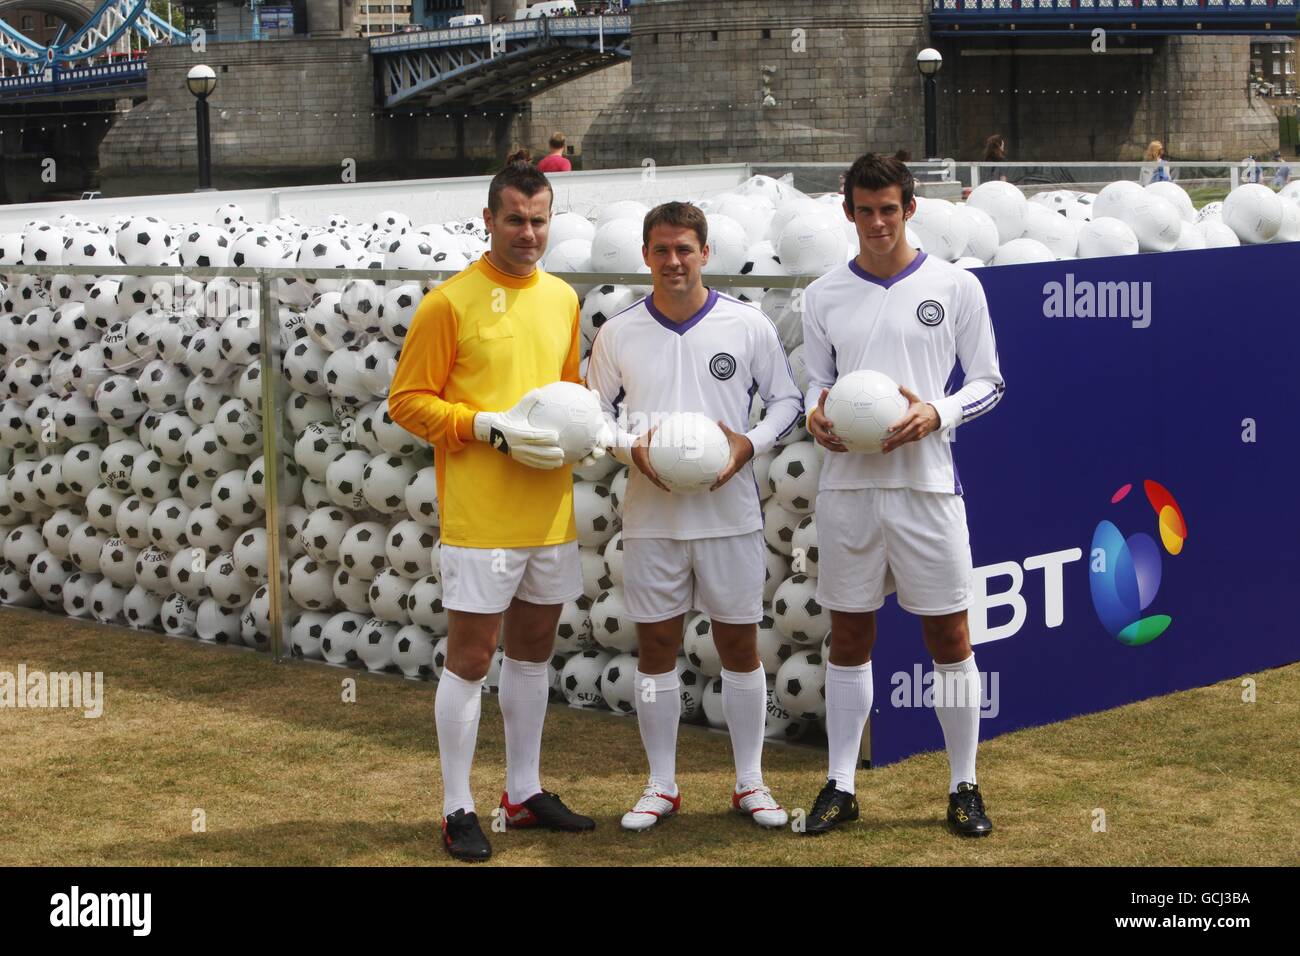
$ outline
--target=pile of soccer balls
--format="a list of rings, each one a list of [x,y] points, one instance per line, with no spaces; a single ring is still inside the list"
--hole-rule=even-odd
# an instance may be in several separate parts
[[[0,603],[52,609],[71,616],[265,650],[270,635],[265,516],[269,470],[274,466],[285,519],[289,640],[294,656],[436,679],[445,661],[447,615],[440,598],[438,511],[430,448],[390,420],[386,400],[397,357],[432,270],[459,270],[487,247],[481,221],[415,226],[400,212],[385,212],[372,222],[305,225],[290,217],[254,224],[228,203],[207,223],[166,223],[148,216],[97,224],[65,214],[0,239]],[[759,653],[769,678],[769,735],[786,739],[802,736],[824,716],[824,663],[830,616],[815,601],[817,558],[815,509],[822,452],[798,426],[777,449],[755,461],[768,553]],[[989,183],[962,205],[926,200],[909,230],[914,244],[964,265],[1034,260],[1040,244],[1059,257],[1085,253],[1084,229],[1101,224],[1110,249],[1156,248],[1172,190],[1117,184],[1091,200],[1057,193],[1027,199],[1005,183]],[[577,471],[574,496],[585,596],[563,608],[550,672],[555,699],[630,715],[637,708],[635,628],[623,611],[620,512],[627,471],[609,457]],[[710,219],[711,274],[818,275],[856,255],[856,237],[833,196],[813,199],[774,179],[755,177],[735,189],[700,201]],[[227,278],[171,281],[176,266],[407,269],[411,281],[287,278],[274,283],[276,328],[289,395],[278,430],[281,462],[264,461],[260,315],[256,285]],[[625,200],[598,208],[591,217],[563,210],[553,218],[547,270],[646,273],[639,254],[643,204]],[[1216,210],[1202,209],[1197,233],[1247,241],[1273,241],[1292,234],[1300,197],[1242,186]],[[707,617],[691,615],[679,664],[684,716],[722,727],[720,664]],[[799,316],[789,290],[737,287],[774,319],[801,390],[806,390]],[[584,352],[604,322],[648,292],[647,286],[606,284],[579,288]],[[105,267],[96,277],[35,278],[22,272],[28,264]],[[160,270],[144,279],[113,276],[121,265]],[[1188,236],[1186,207],[1178,199],[1178,243]],[[502,654],[498,650],[486,686],[495,690]]]

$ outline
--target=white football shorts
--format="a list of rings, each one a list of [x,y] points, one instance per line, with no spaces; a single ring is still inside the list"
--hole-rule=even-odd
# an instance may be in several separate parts
[[[505,611],[515,597],[538,605],[553,605],[576,599],[584,591],[577,541],[560,544],[526,548],[474,548],[442,545],[440,558],[444,608],[475,613],[499,613]]]
[[[887,595],[896,591],[899,606],[913,614],[932,617],[966,609],[971,602],[972,562],[964,501],[960,495],[887,488],[819,491],[816,507],[818,558],[816,601],[833,611],[868,612],[881,608]]]
[[[693,608],[702,612],[712,620],[730,624],[748,624],[762,621],[762,594],[766,571],[765,544],[761,530],[740,535],[684,540],[657,538],[623,538],[624,601],[627,617],[634,622],[656,622],[670,619]]]

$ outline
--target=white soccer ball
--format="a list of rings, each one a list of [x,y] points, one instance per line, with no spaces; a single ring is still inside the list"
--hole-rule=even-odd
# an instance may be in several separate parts
[[[968,196],[967,204],[986,213],[993,221],[997,229],[999,246],[1023,235],[1028,200],[1016,186],[1000,180],[994,180],[979,184]]]
[[[1206,248],[1217,248],[1236,247],[1241,245],[1241,241],[1236,234],[1220,217],[1212,216],[1197,221],[1195,227],[1203,236]]]
[[[290,642],[291,656],[304,659],[321,660],[323,656],[321,645],[325,627],[333,616],[328,613],[316,611],[304,611],[290,622]]]
[[[1079,258],[1088,258],[1133,255],[1139,253],[1139,243],[1137,237],[1130,226],[1122,220],[1112,217],[1096,215],[1079,229],[1077,254]]]
[[[702,613],[689,616],[685,623],[683,641],[683,654],[692,667],[709,677],[721,677],[723,665],[713,637],[711,620]]]
[[[811,723],[793,715],[777,698],[775,690],[776,678],[770,674],[767,678],[766,703],[767,707],[764,736],[769,739],[796,740],[803,736]]]
[[[579,482],[574,485],[573,495],[574,513],[580,547],[595,548],[604,545],[619,528],[619,521],[608,486],[603,483]]]
[[[709,726],[718,729],[726,729],[727,725],[723,705],[723,683],[720,677],[706,678],[706,684],[702,693],[701,709]]]
[[[605,425],[605,419],[599,400],[593,391],[579,384],[561,381],[548,384],[538,390],[537,401],[529,411],[528,421],[533,427],[557,431],[566,464],[573,464],[590,454],[600,438]]]
[[[796,651],[782,665],[776,676],[775,685],[775,699],[794,717],[801,720],[815,720],[825,715],[825,664],[820,648]]]
[[[637,639],[635,623],[627,620],[622,589],[615,586],[601,593],[593,603],[590,612],[590,616],[593,639],[603,648],[618,653],[631,652],[637,648]]]
[[[370,581],[386,564],[385,548],[387,536],[387,528],[377,522],[367,521],[355,524],[346,532],[339,546],[340,562],[349,572]]]
[[[288,591],[293,600],[300,606],[309,610],[325,609],[333,605],[335,598],[333,587],[335,566],[327,562],[318,562],[308,555],[304,555],[296,560],[290,567],[288,575]]]
[[[1029,203],[1026,208],[1025,229],[1022,238],[1032,239],[1047,247],[1055,258],[1073,258],[1077,252],[1079,227],[1077,223],[1053,211],[1041,204]]]
[[[611,658],[606,664],[602,672],[600,685],[601,693],[607,706],[616,714],[627,715],[634,714],[637,708],[636,703],[641,690],[636,685],[637,657],[631,653],[621,653]]]
[[[614,656],[609,652],[597,650],[586,650],[573,655],[566,663],[561,674],[562,691],[566,700],[571,707],[580,708],[598,708],[606,704],[600,689],[601,680],[605,667]]]
[[[196,613],[194,627],[198,638],[202,641],[237,645],[242,644],[241,634],[240,609],[226,606],[212,597],[199,602]]]
[[[817,446],[811,442],[798,442],[784,447],[772,462],[768,470],[768,480],[772,490],[772,500],[786,510],[800,515],[810,513],[815,507],[820,473],[821,461]]]
[[[1268,187],[1259,183],[1247,183],[1238,186],[1230,192],[1223,202],[1222,211],[1223,222],[1230,227],[1244,244],[1268,243],[1274,239],[1282,225],[1284,201]]]
[[[382,671],[394,664],[394,645],[396,637],[403,624],[376,618],[370,618],[364,624],[356,644],[355,651],[357,658],[372,672]]]
[[[707,491],[730,462],[730,446],[726,435],[716,423],[706,416],[696,412],[677,412],[666,417],[653,432],[648,449],[650,462],[663,484],[676,494],[691,494]]]
[[[1007,242],[999,246],[989,264],[994,266],[1023,264],[1053,261],[1056,257],[1048,247],[1038,240],[1022,236]]]
[[[585,598],[572,601],[568,601],[563,604],[556,632],[555,651],[561,654],[570,654],[584,650],[594,649],[595,645],[592,635],[592,627]]]
[[[797,564],[798,572],[817,578],[818,562],[818,553],[815,518],[815,514],[808,514],[799,523],[795,530],[792,541],[792,558]]]
[[[908,225],[914,230],[929,254],[951,262],[964,254],[971,238],[972,220],[958,211],[958,207],[949,201],[916,196],[917,208]]]
[[[407,611],[413,623],[420,625],[435,635],[447,634],[448,627],[448,614],[442,603],[442,589],[440,580],[436,574],[431,574],[416,582],[408,592],[407,603]]]
[[[826,213],[819,211],[815,214],[798,213],[786,222],[774,244],[782,265],[790,275],[817,276],[845,263],[849,257],[848,241],[841,226]]]
[[[369,620],[366,614],[353,612],[341,612],[331,616],[325,623],[320,636],[320,648],[322,656],[329,664],[344,665],[358,660],[358,646],[363,628]]]
[[[642,218],[617,218],[599,224],[591,241],[589,271],[605,273],[634,273],[646,271],[641,252],[642,244]]]
[[[784,557],[789,558],[792,552],[794,531],[803,515],[791,512],[770,499],[762,504],[764,523],[764,539],[770,547]]]
[[[1177,210],[1181,219],[1185,222],[1192,223],[1196,217],[1196,212],[1192,199],[1182,186],[1169,180],[1161,180],[1149,183],[1144,187],[1146,191],[1167,201]]]
[[[394,636],[392,653],[393,661],[406,677],[414,679],[426,679],[433,676],[433,654],[435,637],[429,630],[417,624],[410,624],[398,630]]]
[[[888,436],[887,429],[898,422],[908,410],[908,401],[899,390],[899,385],[882,372],[865,369],[851,372],[840,377],[830,390],[825,402],[825,413],[835,433],[849,451],[861,453],[878,453],[882,444]]]
[[[371,582],[366,596],[372,613],[375,617],[401,625],[412,623],[407,608],[408,595],[414,582],[404,577],[390,567],[386,567],[377,573]]]
[[[640,298],[630,286],[606,284],[595,287],[585,295],[580,313],[581,334],[588,349],[594,341],[596,335],[607,320],[631,306]]]
[[[805,645],[815,645],[822,641],[830,631],[830,614],[815,600],[816,578],[803,574],[796,574],[781,584],[774,595],[773,604],[773,616],[776,629],[788,640]]]

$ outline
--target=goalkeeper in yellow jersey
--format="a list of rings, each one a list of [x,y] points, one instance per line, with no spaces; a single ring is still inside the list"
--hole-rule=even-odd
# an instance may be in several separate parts
[[[506,740],[507,782],[501,801],[508,827],[531,826],[572,832],[593,830],[594,820],[573,812],[540,784],[540,748],[549,688],[548,669],[562,605],[583,593],[572,501],[572,477],[554,431],[532,428],[527,419],[538,388],[557,381],[580,382],[579,301],[571,286],[536,267],[546,249],[553,194],[546,177],[531,164],[516,161],[492,179],[484,218],[491,235],[489,252],[423,298],[405,340],[390,391],[389,415],[407,430],[433,443],[441,517],[441,573],[449,630],[446,665],[436,691],[435,713],[444,792],[442,833],[445,847],[455,859],[477,861],[490,858],[491,848],[477,818],[469,783],[484,680],[504,625],[504,651],[498,690]]]

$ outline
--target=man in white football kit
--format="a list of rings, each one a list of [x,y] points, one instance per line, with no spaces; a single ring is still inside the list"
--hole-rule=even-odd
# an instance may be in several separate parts
[[[648,213],[643,228],[645,261],[653,273],[653,294],[606,321],[595,339],[586,377],[608,414],[619,416],[614,455],[631,466],[623,509],[624,591],[627,616],[637,623],[639,654],[636,676],[638,722],[650,765],[649,784],[621,824],[629,830],[645,830],[680,809],[681,798],[675,778],[675,748],[681,706],[677,663],[685,614],[694,607],[711,619],[713,638],[722,663],[722,701],[737,770],[732,807],[764,827],[783,826],[789,818],[762,781],[761,758],[767,710],[767,683],[756,649],[766,564],[759,497],[750,459],[768,450],[793,427],[802,410],[799,393],[773,323],[755,307],[703,286],[700,271],[708,260],[707,221],[698,207],[670,202]],[[676,412],[698,412],[719,423],[730,443],[731,459],[708,493],[670,494],[651,465],[646,447],[659,419]],[[751,400],[757,390],[767,413],[755,427],[749,428]]]
[[[823,275],[808,287],[803,303],[804,355],[810,384],[806,399],[809,431],[827,451],[820,475],[817,514],[819,569],[816,598],[832,614],[831,645],[826,677],[829,778],[810,814],[805,832],[817,835],[858,817],[854,778],[861,738],[874,699],[870,657],[875,638],[875,612],[895,590],[900,607],[921,617],[923,638],[936,667],[936,706],[950,762],[949,824],[962,835],[983,835],[992,831],[976,781],[975,762],[980,716],[979,682],[967,625],[972,567],[962,490],[952,456],[951,429],[994,408],[1004,391],[984,289],[971,273],[908,246],[904,223],[915,211],[912,175],[900,161],[868,154],[856,160],[845,178],[845,211],[857,229],[861,251],[854,260]],[[847,452],[824,413],[827,391],[841,376],[859,369],[877,370],[897,381],[910,406],[876,454]],[[961,388],[950,394],[946,391],[959,366],[965,378]]]

